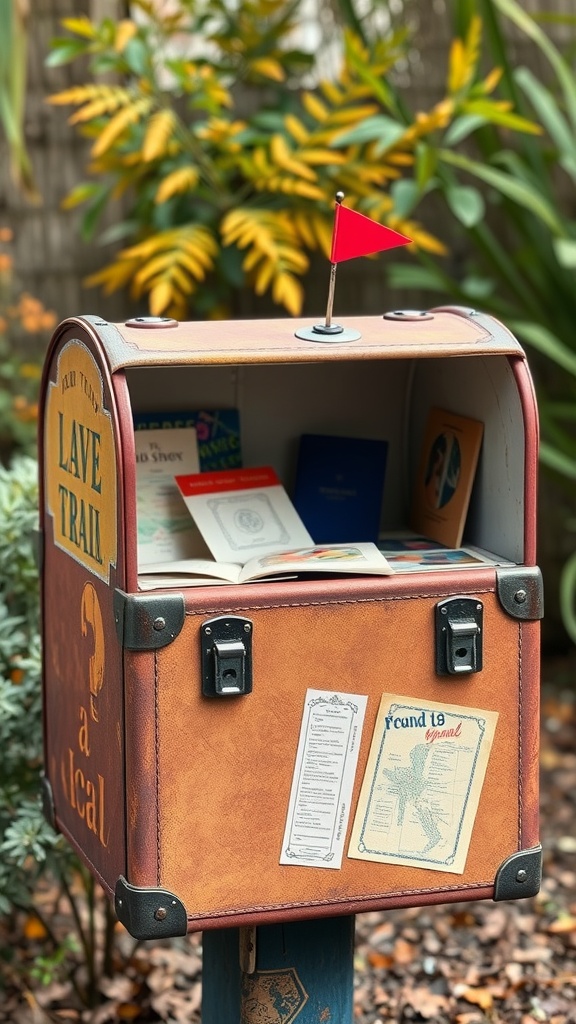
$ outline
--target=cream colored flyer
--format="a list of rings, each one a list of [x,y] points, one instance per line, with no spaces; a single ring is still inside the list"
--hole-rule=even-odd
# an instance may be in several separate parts
[[[337,869],[341,867],[367,698],[363,695],[307,689],[280,860],[281,864]]]
[[[381,701],[353,827],[348,855],[352,858],[417,867],[433,870],[463,873],[498,716],[497,712],[430,702],[393,694],[383,694]]]

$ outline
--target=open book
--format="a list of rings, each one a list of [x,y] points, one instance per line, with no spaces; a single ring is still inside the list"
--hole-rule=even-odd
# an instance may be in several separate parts
[[[339,576],[347,574],[370,575],[389,575],[392,571],[387,561],[375,544],[369,543],[320,545],[271,553],[251,559],[243,566],[235,563],[219,562],[208,559],[190,559],[146,565],[139,577],[140,590],[187,586],[238,584],[273,579],[284,579],[302,575],[331,574]]]

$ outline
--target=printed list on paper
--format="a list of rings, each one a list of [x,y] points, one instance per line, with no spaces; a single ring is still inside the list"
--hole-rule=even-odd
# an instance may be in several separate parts
[[[309,689],[306,695],[280,863],[284,864],[339,869],[341,865],[363,724],[367,701],[367,696]]]

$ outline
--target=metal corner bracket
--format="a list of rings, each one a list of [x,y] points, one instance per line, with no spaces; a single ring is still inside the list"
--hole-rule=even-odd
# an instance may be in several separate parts
[[[135,887],[121,875],[116,882],[114,898],[115,911],[118,918],[132,936],[138,940],[154,940],[182,936],[187,933],[187,912],[181,901],[171,892],[158,888]]]
[[[118,638],[123,647],[130,650],[155,650],[169,645],[181,631],[185,620],[185,604],[183,595],[179,593],[161,594],[127,594],[117,588],[114,593],[114,615]]]
[[[501,901],[532,897],[538,893],[541,885],[542,867],[542,845],[513,854],[503,862],[496,873],[494,887],[493,901]]]
[[[542,618],[544,601],[543,594],[543,584],[541,570],[536,566],[497,567],[496,574],[496,582],[497,594],[501,605],[506,613],[512,617],[524,621],[534,621]]]

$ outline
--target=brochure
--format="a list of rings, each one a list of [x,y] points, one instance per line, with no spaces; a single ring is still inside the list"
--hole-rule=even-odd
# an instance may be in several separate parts
[[[176,481],[187,507],[212,555],[217,562],[231,562],[244,564],[249,558],[296,548],[313,546],[314,542],[301,520],[272,466],[176,476]]]

